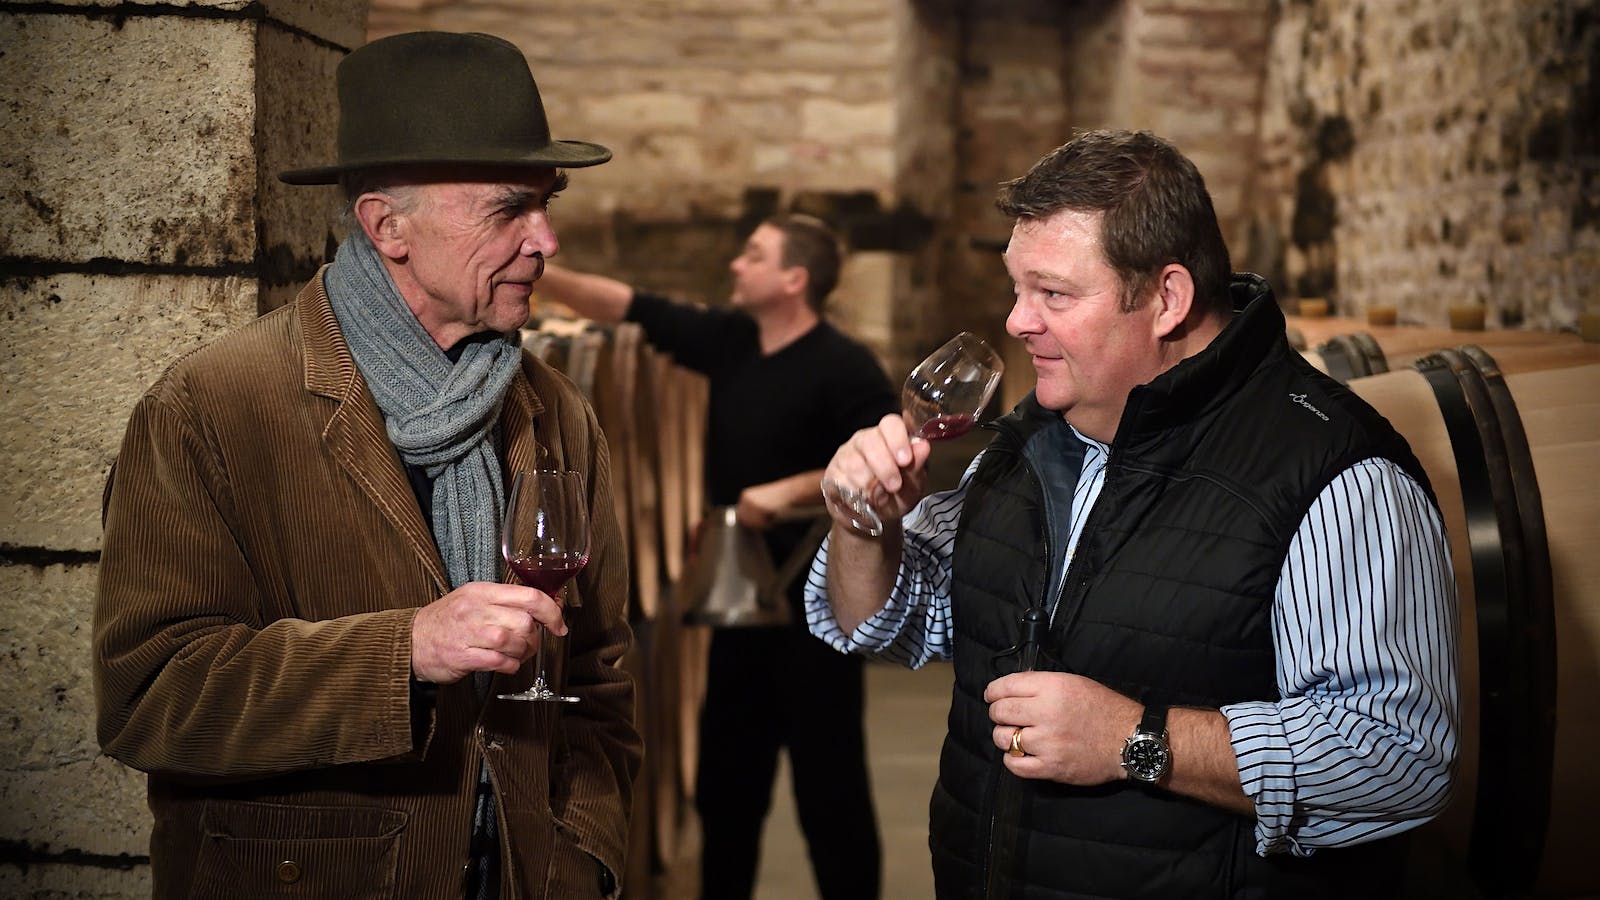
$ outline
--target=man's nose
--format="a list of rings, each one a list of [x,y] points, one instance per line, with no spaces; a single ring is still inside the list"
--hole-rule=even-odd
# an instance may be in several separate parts
[[[1030,303],[1024,298],[1019,296],[1015,300],[1011,310],[1006,319],[1006,330],[1011,336],[1019,338],[1027,334],[1040,331],[1039,319]]]
[[[526,217],[527,231],[520,249],[524,256],[541,255],[547,258],[555,256],[559,251],[559,242],[552,223],[545,211],[537,211]]]

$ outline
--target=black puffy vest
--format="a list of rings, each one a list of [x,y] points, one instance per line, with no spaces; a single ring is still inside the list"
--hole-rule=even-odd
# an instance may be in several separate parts
[[[1305,362],[1285,341],[1283,317],[1264,282],[1253,276],[1235,276],[1237,316],[1208,348],[1131,393],[1114,441],[1104,484],[1059,594],[1051,579],[1050,555],[1067,541],[1066,517],[1051,506],[1040,484],[1075,477],[1080,455],[1063,467],[1060,449],[1080,446],[1060,417],[1029,397],[992,427],[997,432],[969,486],[953,553],[954,688],[949,724],[931,807],[930,842],[940,898],[985,898],[995,839],[995,794],[1003,779],[1018,781],[1012,878],[1004,896],[1033,898],[1380,897],[1395,884],[1405,841],[1393,839],[1299,857],[1255,854],[1254,820],[1156,789],[1121,781],[1088,789],[1014,778],[1003,768],[982,694],[991,679],[1017,669],[1017,655],[999,656],[1018,644],[1022,611],[1041,604],[1050,617],[1036,668],[1088,676],[1142,702],[1215,708],[1246,700],[1278,700],[1271,628],[1272,601],[1289,543],[1314,498],[1342,469],[1371,456],[1392,459],[1426,487],[1426,476],[1402,438],[1367,404]]]

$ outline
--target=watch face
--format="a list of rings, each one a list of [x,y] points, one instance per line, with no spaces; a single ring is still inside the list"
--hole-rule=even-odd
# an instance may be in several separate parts
[[[1165,775],[1170,765],[1170,751],[1165,742],[1152,735],[1141,734],[1127,740],[1123,755],[1123,764],[1132,778],[1145,782],[1155,782]]]

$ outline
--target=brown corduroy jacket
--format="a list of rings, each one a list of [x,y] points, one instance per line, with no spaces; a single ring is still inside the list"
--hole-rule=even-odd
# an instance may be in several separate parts
[[[179,359],[136,405],[106,495],[104,544],[93,634],[99,740],[107,754],[148,775],[155,896],[461,898],[479,760],[487,756],[498,801],[504,898],[599,896],[598,861],[622,874],[632,785],[643,747],[634,723],[633,682],[616,664],[632,640],[625,618],[626,556],[610,493],[607,447],[590,408],[570,381],[527,354],[503,404],[500,426],[505,470],[554,464],[584,471],[593,515],[592,558],[568,592],[570,633],[546,654],[557,683],[582,700],[576,704],[477,700],[470,678],[438,689],[432,701],[413,695],[410,633],[415,610],[448,592],[444,566],[381,417],[328,307],[320,275],[289,305]],[[526,665],[516,677],[497,676],[492,694],[520,689],[532,679]]]

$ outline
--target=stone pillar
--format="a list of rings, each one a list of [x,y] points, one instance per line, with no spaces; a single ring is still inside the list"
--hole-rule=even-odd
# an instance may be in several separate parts
[[[291,189],[275,181],[276,171],[333,157],[334,66],[362,37],[365,3],[245,2],[98,5],[69,0],[48,5],[6,4],[0,15],[0,308],[6,328],[0,334],[0,593],[0,684],[5,684],[5,725],[0,732],[0,897],[138,897],[150,894],[144,778],[97,752],[89,642],[99,554],[101,493],[133,402],[176,356],[286,300],[324,257],[337,207],[334,189]]]

